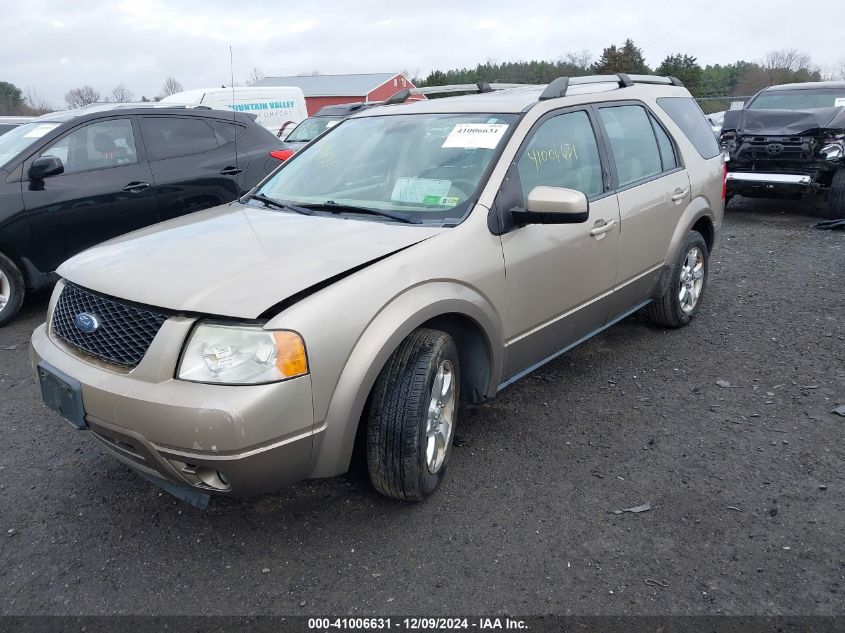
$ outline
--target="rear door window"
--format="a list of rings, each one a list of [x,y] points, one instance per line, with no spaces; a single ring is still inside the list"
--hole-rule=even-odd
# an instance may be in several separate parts
[[[517,168],[525,199],[535,186],[546,186],[573,189],[591,197],[603,194],[603,183],[601,163],[595,135],[587,113],[583,111],[575,111],[552,117],[541,124],[531,138],[517,163]]]
[[[204,120],[200,118],[178,117],[143,117],[140,121],[146,149],[151,161],[202,153],[218,147],[218,136],[214,129]]]
[[[655,134],[658,142],[664,171],[668,171],[676,168],[678,164],[673,143],[668,134],[653,116],[649,116]]]
[[[624,105],[599,108],[599,115],[607,134],[616,167],[619,187],[624,187],[631,184],[660,174],[663,170],[660,153],[654,131],[645,108],[635,105]]]
[[[708,159],[719,155],[720,151],[718,144],[711,128],[698,104],[690,97],[661,97],[656,99],[658,104],[684,133],[702,157]]]

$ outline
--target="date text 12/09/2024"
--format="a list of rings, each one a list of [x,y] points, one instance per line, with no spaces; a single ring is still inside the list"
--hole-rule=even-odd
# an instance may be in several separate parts
[[[338,630],[388,630],[392,629],[411,630],[522,630],[529,628],[524,620],[508,618],[467,618],[407,617],[403,618],[355,617],[343,617],[341,618],[309,618],[308,623],[309,630],[321,631]]]

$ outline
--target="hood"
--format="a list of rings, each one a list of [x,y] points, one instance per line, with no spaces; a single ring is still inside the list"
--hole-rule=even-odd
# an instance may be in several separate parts
[[[750,109],[730,110],[725,113],[722,131],[734,130],[742,135],[796,136],[812,134],[825,129],[840,129],[845,128],[845,107],[830,107],[800,111],[790,110],[756,110]]]
[[[190,215],[137,231],[87,250],[64,263],[58,271],[61,276],[76,284],[101,293],[135,302],[173,310],[250,319],[257,318],[270,307],[314,285],[417,243],[448,229],[334,217],[300,215],[233,203]]]

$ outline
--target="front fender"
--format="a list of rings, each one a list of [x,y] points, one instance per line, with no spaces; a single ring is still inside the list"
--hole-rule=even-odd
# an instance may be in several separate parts
[[[486,395],[493,396],[504,366],[503,335],[501,320],[493,307],[480,293],[465,285],[448,281],[431,281],[408,289],[383,308],[368,325],[358,340],[344,367],[334,390],[323,425],[315,436],[317,443],[311,477],[325,477],[337,475],[348,470],[359,422],[369,394],[382,368],[391,354],[412,331],[433,318],[448,314],[458,314],[470,318],[480,327],[486,337],[490,354],[491,374]]]

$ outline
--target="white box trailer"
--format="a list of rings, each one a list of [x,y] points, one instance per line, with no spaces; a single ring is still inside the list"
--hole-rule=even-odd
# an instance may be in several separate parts
[[[289,130],[308,116],[303,91],[297,87],[236,87],[234,88],[216,88],[187,90],[163,98],[160,102],[184,105],[206,105],[214,109],[231,110],[250,113],[257,116],[256,122],[263,126],[278,136],[281,130]]]

